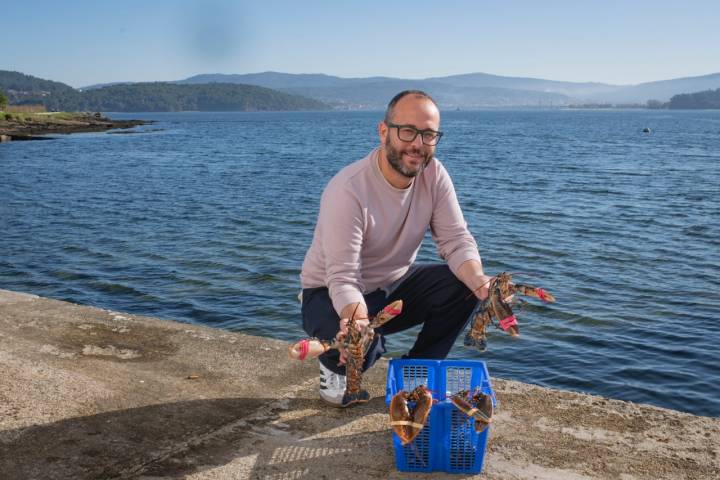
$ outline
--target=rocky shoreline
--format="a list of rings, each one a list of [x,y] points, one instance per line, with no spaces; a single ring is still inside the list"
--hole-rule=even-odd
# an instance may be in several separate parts
[[[20,113],[10,113],[0,114],[0,142],[23,140],[35,140],[48,139],[43,135],[97,132],[118,129],[128,129],[140,125],[153,123],[152,121],[134,120],[113,120],[98,113],[78,112],[67,113],[69,112],[47,113],[28,114]]]

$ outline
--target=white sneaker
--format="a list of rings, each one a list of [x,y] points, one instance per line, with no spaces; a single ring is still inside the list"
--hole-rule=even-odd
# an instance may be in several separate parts
[[[321,398],[325,401],[335,406],[343,407],[343,399],[345,394],[347,382],[345,375],[338,374],[333,372],[327,368],[320,362],[318,362],[320,367],[320,382],[319,393]]]

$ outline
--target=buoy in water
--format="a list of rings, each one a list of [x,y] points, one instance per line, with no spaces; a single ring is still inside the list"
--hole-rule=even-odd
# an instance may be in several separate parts
[[[642,129],[643,133],[651,133],[651,129],[647,127],[646,127]]]

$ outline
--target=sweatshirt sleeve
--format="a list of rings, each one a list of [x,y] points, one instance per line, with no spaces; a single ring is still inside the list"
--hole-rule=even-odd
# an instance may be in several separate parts
[[[477,244],[474,238],[468,229],[456,196],[455,190],[449,175],[443,166],[439,165],[433,205],[433,212],[430,225],[432,237],[436,244],[440,255],[447,263],[452,272],[456,275],[461,264],[468,260],[475,260],[480,261]]]
[[[363,292],[364,288],[361,272],[361,249],[363,241],[364,224],[363,209],[359,199],[344,185],[339,182],[331,182],[322,195],[318,220],[319,232],[325,255],[325,269],[326,277],[325,282],[328,287],[330,297],[338,315],[347,304],[358,302],[364,304]]]

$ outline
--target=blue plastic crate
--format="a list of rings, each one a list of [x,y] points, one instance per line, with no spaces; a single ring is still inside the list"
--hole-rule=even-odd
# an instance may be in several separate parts
[[[433,393],[433,398],[438,402],[432,407],[426,425],[415,440],[407,445],[403,446],[398,436],[393,432],[393,441],[395,452],[397,469],[401,471],[420,472],[442,471],[452,473],[478,473],[482,470],[489,428],[478,434],[474,429],[474,420],[461,412],[448,400],[449,396],[461,390],[472,390],[479,386],[482,392],[492,396],[494,406],[496,402],[485,362],[479,361],[447,360],[398,360],[390,360],[387,377],[386,394],[386,404],[389,405],[393,396],[400,390],[410,391],[422,384],[427,386]]]

